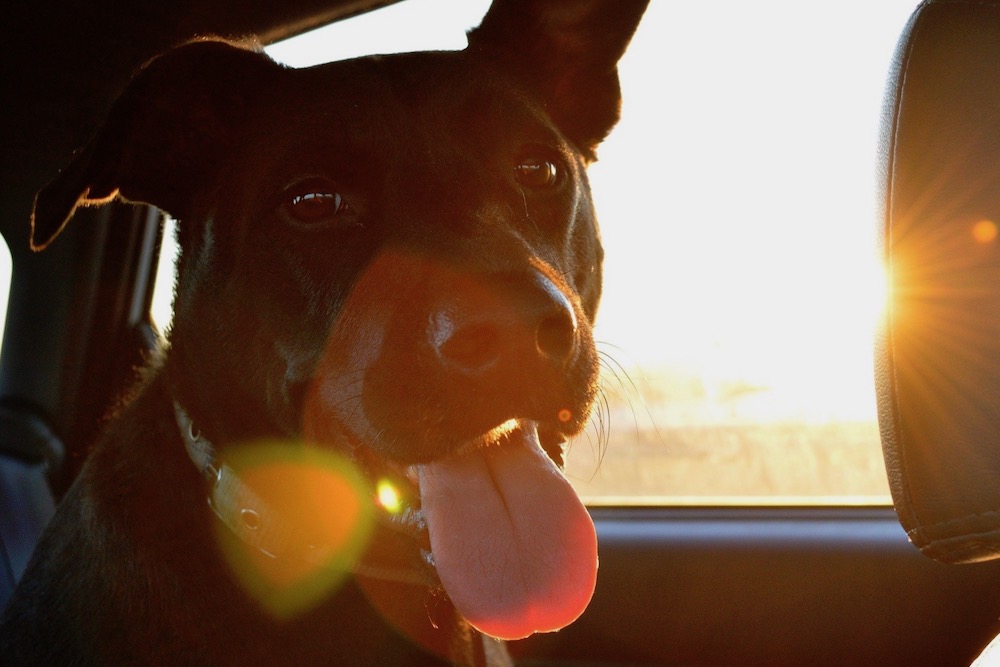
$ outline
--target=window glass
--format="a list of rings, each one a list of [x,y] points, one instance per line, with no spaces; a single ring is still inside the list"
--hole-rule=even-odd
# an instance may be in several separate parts
[[[10,251],[5,239],[0,236],[0,341],[2,341],[4,331],[12,277],[12,259]]]
[[[166,332],[172,319],[172,302],[175,273],[175,262],[178,250],[176,239],[176,220],[166,215],[164,221],[160,253],[155,278],[154,289],[151,306],[151,319],[159,331]]]
[[[621,123],[604,145],[590,173],[607,252],[605,295],[596,330],[604,365],[602,396],[590,429],[572,444],[566,473],[591,503],[888,503],[888,489],[878,440],[872,365],[873,332],[883,304],[885,283],[875,251],[875,150],[884,83],[895,42],[916,0],[848,0],[832,4],[798,0],[726,1],[703,3],[658,0],[651,5],[620,67],[624,100]],[[297,67],[368,53],[465,47],[465,31],[477,24],[489,4],[487,0],[409,0],[267,47],[271,57]]]
[[[734,503],[889,503],[888,488],[879,442],[872,365],[873,334],[885,299],[885,280],[876,252],[875,157],[885,79],[897,38],[916,2],[909,0],[828,3],[770,0],[763,2],[653,3],[622,63],[623,119],[590,172],[607,251],[606,289],[597,329],[606,357],[604,421],[574,445],[569,468],[583,494],[608,502]]]

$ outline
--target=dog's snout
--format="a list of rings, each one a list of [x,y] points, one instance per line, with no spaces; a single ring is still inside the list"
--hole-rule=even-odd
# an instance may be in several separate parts
[[[439,361],[446,369],[470,375],[485,373],[498,366],[503,367],[501,371],[517,368],[527,371],[537,369],[539,364],[561,367],[570,361],[575,352],[578,324],[571,301],[547,278],[538,274],[530,280],[504,281],[501,289],[477,287],[450,300],[432,315],[428,341]]]

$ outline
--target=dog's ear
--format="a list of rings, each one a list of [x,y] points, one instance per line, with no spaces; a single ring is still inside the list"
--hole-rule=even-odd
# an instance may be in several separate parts
[[[483,54],[499,62],[525,84],[543,101],[549,113],[566,135],[586,153],[592,153],[619,119],[620,93],[617,66],[648,4],[648,0],[495,0],[480,26],[469,34],[470,52]]]
[[[63,230],[78,206],[100,205],[116,198],[151,204],[179,217],[184,215],[196,184],[217,165],[226,144],[231,141],[250,95],[260,87],[262,77],[280,68],[263,53],[219,40],[200,40],[180,46],[152,60],[138,72],[113,105],[105,121],[91,141],[75,154],[70,164],[37,194],[32,215],[30,243],[33,250],[43,250]]]

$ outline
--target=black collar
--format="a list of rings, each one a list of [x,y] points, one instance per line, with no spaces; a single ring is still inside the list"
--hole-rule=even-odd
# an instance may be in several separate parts
[[[300,557],[320,563],[329,552],[328,545],[313,544],[303,553],[290,554],[290,545],[299,543],[289,528],[290,522],[255,493],[253,489],[241,480],[234,470],[218,458],[214,445],[199,432],[185,410],[175,400],[174,407],[176,419],[188,456],[208,482],[207,502],[217,517],[239,539],[271,558]],[[426,533],[426,525],[419,510],[406,509],[397,516],[379,512],[379,519],[370,548],[352,569],[355,574],[366,577],[437,588],[440,584],[430,551],[420,545],[418,536]]]

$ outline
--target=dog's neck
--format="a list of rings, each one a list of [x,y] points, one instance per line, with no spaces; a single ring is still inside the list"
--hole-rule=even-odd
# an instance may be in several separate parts
[[[289,554],[290,546],[296,540],[285,527],[290,523],[247,485],[234,469],[221,460],[215,447],[196,427],[183,407],[175,401],[174,410],[176,421],[189,458],[206,480],[208,504],[221,522],[241,541],[271,558],[322,558],[321,554],[329,553],[324,545],[316,545],[304,554]],[[407,510],[404,517],[381,517],[366,554],[353,565],[352,571],[357,576],[390,584],[401,584],[426,588],[432,596],[442,597],[444,593],[429,551],[419,547],[419,540],[409,535],[419,530],[411,525],[423,522],[418,511]],[[513,664],[502,642],[477,632],[463,622],[459,631],[466,648],[452,647],[452,664],[482,667],[508,667]],[[453,607],[448,602],[449,615],[454,614]]]
[[[305,551],[293,554],[291,545],[300,543],[287,527],[292,523],[243,481],[236,471],[219,458],[216,447],[199,431],[181,405],[175,401],[174,408],[177,424],[190,460],[206,479],[208,504],[218,518],[238,539],[270,558],[301,558],[319,565],[331,551],[325,544],[309,544]],[[379,517],[381,530],[377,530],[371,548],[352,568],[354,573],[365,577],[436,588],[440,586],[430,551],[413,544],[407,549],[400,549],[400,532],[405,537],[420,532],[423,519],[419,512],[408,509],[397,515]],[[396,535],[385,534],[386,529]]]
[[[189,459],[206,480],[206,499],[213,512],[236,538],[270,558],[313,558],[317,565],[327,551],[326,545],[318,544],[304,553],[294,548],[297,540],[286,527],[292,522],[261,498],[219,454],[216,446],[200,432],[183,407],[175,401],[173,405],[176,422]],[[380,515],[367,551],[351,568],[355,576],[389,585],[400,584],[425,588],[431,598],[446,600],[430,551],[419,546],[423,541],[415,536],[423,519],[419,511],[407,510],[400,516]],[[455,644],[450,651],[453,664],[480,667],[509,667],[513,664],[502,642],[482,634],[461,621],[458,631],[459,644]],[[456,614],[449,601],[446,617]],[[437,627],[437,621],[431,617],[431,623]]]

